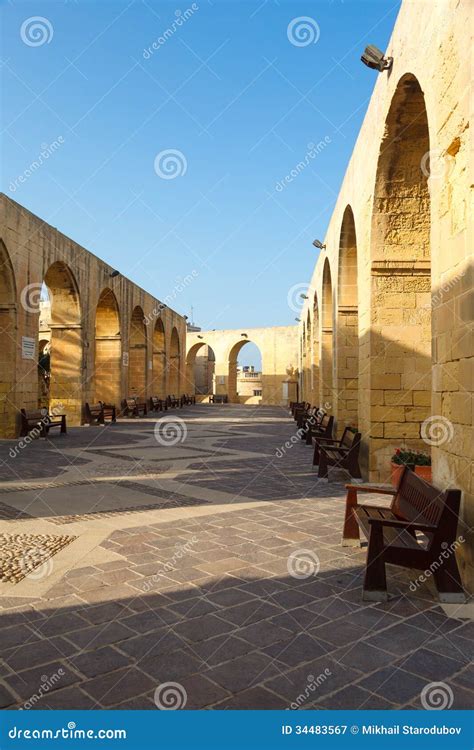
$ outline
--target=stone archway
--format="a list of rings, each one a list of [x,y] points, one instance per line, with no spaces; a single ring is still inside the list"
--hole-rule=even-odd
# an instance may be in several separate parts
[[[371,422],[362,426],[371,435],[370,472],[374,479],[387,479],[392,451],[399,446],[427,450],[420,436],[421,424],[430,415],[431,367],[431,322],[430,197],[428,186],[430,141],[425,99],[419,83],[413,75],[407,74],[400,79],[386,119],[385,130],[379,153],[373,205],[371,244],[371,320],[368,352],[370,359],[370,376],[364,378],[371,395],[370,410],[365,410]]]
[[[2,387],[2,392],[0,402],[0,436],[11,438],[15,437],[17,430],[16,426],[17,420],[16,410],[13,405],[16,383],[16,363],[17,329],[16,292],[14,274],[9,255],[4,243],[0,240],[0,334],[1,338],[0,355],[0,371]]]
[[[313,312],[312,335],[312,380],[313,384],[312,395],[312,401],[313,405],[320,405],[320,328],[319,311],[317,295],[315,292],[313,300]]]
[[[179,336],[177,329],[174,326],[171,333],[170,346],[170,351],[168,359],[168,390],[170,395],[175,395],[177,398],[180,394],[180,377],[181,355],[181,348]]]
[[[147,334],[143,311],[140,306],[136,306],[133,310],[130,323],[129,346],[129,385],[128,389],[131,396],[138,396],[144,399],[146,395],[147,350]]]
[[[114,293],[110,288],[104,288],[100,294],[96,309],[95,322],[94,390],[94,401],[104,401],[119,406],[121,399],[121,332],[118,303]]]
[[[166,397],[166,354],[165,331],[161,317],[156,320],[153,333],[152,376],[152,385],[151,387],[152,395],[162,399]]]
[[[241,403],[256,404],[261,403],[263,391],[264,377],[263,356],[261,369],[258,373],[238,371],[238,361],[241,350],[248,344],[253,344],[259,351],[262,357],[262,352],[256,343],[247,338],[235,343],[230,349],[228,355],[228,366],[227,389],[228,398],[231,403]],[[255,381],[253,377],[255,374]]]
[[[358,319],[357,244],[354,215],[351,207],[347,206],[344,212],[341,228],[339,251],[338,296],[336,342],[337,364],[337,395],[336,410],[338,431],[340,435],[346,425],[358,426],[358,380],[359,358]]]
[[[321,338],[320,392],[321,400],[320,406],[327,411],[332,411],[334,407],[333,355],[333,295],[332,276],[329,261],[327,258],[324,263],[322,285]]]
[[[71,270],[63,261],[57,261],[50,266],[44,277],[44,283],[48,291],[50,306],[50,320],[49,325],[51,333],[49,401],[49,410],[66,412],[69,424],[76,425],[81,424],[83,393],[83,351],[80,298],[77,283]]]
[[[194,344],[189,350],[186,359],[186,392],[201,396],[209,395],[215,392],[215,366],[216,358],[213,350],[205,341]]]

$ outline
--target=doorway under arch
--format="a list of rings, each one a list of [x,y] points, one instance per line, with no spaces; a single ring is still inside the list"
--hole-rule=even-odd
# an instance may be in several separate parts
[[[320,402],[320,335],[319,331],[320,327],[319,310],[317,294],[315,292],[313,300],[313,312],[312,335],[312,380],[313,384],[312,395],[312,404],[319,406]]]
[[[171,333],[170,346],[170,351],[168,359],[168,386],[169,394],[178,397],[180,394],[180,379],[181,357],[181,346],[178,331],[174,326]]]
[[[49,328],[50,336],[50,374],[48,399],[50,412],[66,412],[69,424],[76,425],[81,424],[84,379],[82,331],[80,297],[75,277],[69,267],[63,261],[57,261],[50,266],[45,275],[42,296],[46,306],[41,308],[40,321],[39,340],[45,339],[45,330]]]
[[[252,341],[245,340],[236,342],[231,348],[228,357],[228,369],[227,388],[228,398],[231,403],[254,404],[261,404],[264,385],[263,366],[261,352],[258,346]]]
[[[216,358],[213,350],[207,343],[203,342],[191,347],[188,353],[186,363],[186,385],[185,389],[190,393],[200,396],[212,395],[215,391],[215,376]]]
[[[17,324],[16,301],[16,290],[13,270],[8,252],[3,242],[0,240],[0,333],[2,340],[2,344],[0,348],[0,365],[1,379],[5,390],[0,401],[0,433],[2,437],[14,438],[17,433],[17,414],[14,405],[15,400],[14,396],[16,383],[16,336]]]
[[[129,394],[132,396],[138,396],[144,399],[146,395],[147,348],[147,333],[145,324],[143,311],[140,306],[136,306],[133,310],[130,323],[129,346]]]
[[[121,333],[118,303],[114,293],[110,288],[105,288],[100,294],[96,309],[95,322],[94,394],[94,401],[102,401],[119,405],[121,398]]]
[[[367,392],[377,394],[377,401],[370,403],[364,411],[370,415],[370,423],[363,426],[374,440],[370,468],[371,478],[386,479],[392,451],[401,445],[410,448],[428,450],[420,436],[422,423],[430,415],[431,385],[431,293],[429,159],[430,145],[428,118],[423,92],[417,79],[410,73],[400,79],[388,112],[378,160],[374,196],[371,238],[371,315],[370,338],[367,354],[370,362],[370,377]]]
[[[321,402],[320,406],[329,412],[333,410],[334,406],[333,358],[333,293],[332,278],[329,260],[326,258],[323,269],[322,289],[321,332],[321,351],[320,382]]]
[[[154,326],[152,344],[153,344],[152,357],[152,386],[151,384],[152,395],[162,399],[166,398],[166,355],[165,332],[164,326],[161,318],[158,318]]]
[[[344,212],[341,228],[339,252],[337,328],[337,401],[336,408],[338,433],[341,434],[346,425],[357,427],[358,423],[358,380],[359,358],[358,317],[357,249],[356,230],[353,212],[351,207],[347,206]]]

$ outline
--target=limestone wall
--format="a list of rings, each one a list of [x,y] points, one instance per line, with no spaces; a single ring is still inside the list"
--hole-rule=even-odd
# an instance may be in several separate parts
[[[154,379],[153,334],[158,321],[162,321],[164,328],[164,358],[169,359],[172,330],[176,328],[182,358],[173,360],[174,366],[179,363],[179,384],[184,383],[185,319],[168,307],[158,314],[160,302],[124,276],[110,277],[111,267],[53,227],[2,194],[0,200],[0,327],[3,331],[0,359],[0,437],[14,437],[18,431],[18,413],[20,408],[36,409],[38,405],[38,386],[37,363],[39,315],[39,295],[42,282],[46,281],[52,297],[52,310],[50,332],[52,350],[50,407],[60,403],[64,406],[70,425],[82,423],[84,402],[100,399],[119,401],[128,394],[133,384],[135,393],[141,397],[167,394],[171,369],[164,367],[167,373],[163,394],[157,394]],[[25,357],[25,346],[32,341],[36,343],[33,359]],[[132,311],[136,325],[132,326]],[[142,362],[136,371],[138,359]]]
[[[363,463],[370,479],[387,481],[393,449],[400,446],[432,452],[434,483],[441,487],[460,487],[463,491],[463,520],[471,528],[474,521],[473,422],[473,250],[471,186],[473,181],[470,114],[472,82],[471,39],[473,4],[467,0],[404,0],[386,54],[394,57],[391,73],[372,73],[377,79],[361,130],[347,169],[324,242],[326,246],[315,266],[299,330],[302,371],[308,361],[319,374],[319,385],[311,387],[307,377],[302,385],[305,396],[315,404],[326,400],[334,411],[340,432],[345,423],[356,420],[363,434]],[[351,332],[355,319],[355,308],[347,319],[340,279],[349,260],[343,221],[349,206],[354,218],[356,241],[358,343]],[[322,321],[325,298],[324,268],[329,263],[331,282],[332,322]],[[471,543],[463,545],[461,552],[466,579],[472,586],[474,561]],[[357,410],[347,380],[354,380],[354,366],[357,370]],[[311,342],[305,334],[308,315],[312,325]],[[361,66],[360,75],[368,75]]]

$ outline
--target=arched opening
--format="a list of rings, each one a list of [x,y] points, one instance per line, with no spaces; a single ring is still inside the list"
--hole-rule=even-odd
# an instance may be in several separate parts
[[[166,397],[166,355],[165,332],[162,320],[158,318],[155,324],[153,335],[152,374],[152,385],[151,387],[152,395],[162,399]]]
[[[322,319],[321,336],[321,359],[320,376],[321,380],[320,389],[322,403],[319,405],[327,411],[332,411],[334,400],[333,396],[334,392],[333,377],[333,293],[331,272],[328,259],[326,259],[324,265],[323,271],[322,292],[322,306],[321,315]]]
[[[169,395],[180,396],[180,384],[181,350],[179,335],[177,330],[174,326],[171,333],[170,350],[168,361],[168,366],[169,374],[168,385]]]
[[[0,406],[0,436],[12,438],[16,436],[17,430],[17,412],[13,404],[17,401],[15,396],[16,374],[16,293],[13,270],[8,253],[4,244],[0,240],[0,334],[2,342],[0,348],[0,368],[2,387]]]
[[[420,436],[421,424],[430,415],[431,385],[431,301],[430,234],[430,197],[428,184],[430,144],[428,122],[423,92],[415,76],[408,74],[400,79],[388,113],[378,161],[374,197],[371,242],[371,315],[369,341],[365,353],[370,364],[368,392],[373,398],[364,410],[370,417],[370,424],[363,425],[369,432],[372,441],[370,455],[370,476],[376,479],[387,479],[392,451],[401,446],[413,449],[427,449]]]
[[[263,399],[264,381],[262,358],[260,350],[254,342],[243,340],[234,344],[230,350],[228,360],[228,393],[229,401],[233,403],[250,404],[261,404]]]
[[[312,351],[312,324],[310,311],[308,310],[306,322],[306,373],[305,380],[306,384],[308,401],[312,401],[313,384]]]
[[[190,393],[200,396],[206,396],[215,393],[216,381],[215,374],[216,360],[214,351],[210,346],[203,342],[191,347],[188,353],[186,363],[186,390]]]
[[[96,309],[95,326],[95,348],[94,401],[104,401],[119,406],[121,394],[121,334],[118,304],[115,295],[111,289],[107,288],[101,292]]]
[[[133,310],[130,324],[129,347],[129,394],[132,396],[138,396],[143,399],[146,395],[147,342],[146,327],[145,325],[143,309],[137,305]]]
[[[302,398],[306,401],[308,397],[307,386],[307,367],[306,334],[306,326],[304,321],[303,324],[302,330],[301,349],[301,388]]]
[[[38,400],[48,401],[49,411],[66,412],[69,424],[76,425],[81,423],[83,389],[83,383],[87,376],[83,368],[83,351],[80,302],[77,284],[71,270],[60,260],[50,266],[44,278],[44,284],[41,291],[39,329],[38,341],[50,340],[49,365],[49,382],[38,395]],[[47,351],[41,365],[47,377]]]
[[[357,246],[354,216],[351,207],[347,206],[344,213],[341,228],[339,251],[337,341],[336,351],[337,355],[337,413],[338,433],[342,433],[345,426],[358,426],[358,380],[359,358],[358,319],[357,253]]]
[[[312,348],[312,377],[313,381],[312,400],[313,405],[318,406],[320,405],[320,340],[319,327],[320,329],[319,311],[317,295],[315,292],[313,302],[313,316],[312,333],[313,337]]]

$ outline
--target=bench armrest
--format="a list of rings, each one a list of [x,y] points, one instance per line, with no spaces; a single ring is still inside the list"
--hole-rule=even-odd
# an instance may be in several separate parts
[[[379,525],[408,530],[427,532],[435,532],[438,527],[428,524],[420,523],[416,522],[412,522],[395,519],[369,518],[368,521],[369,525]]]
[[[320,450],[324,452],[335,452],[344,453],[351,452],[349,451],[353,449],[343,446],[333,445],[330,445],[326,446],[320,446]]]
[[[381,494],[385,494],[394,496],[397,494],[397,490],[369,485],[358,484],[356,485],[350,484],[346,484],[345,487],[350,490],[355,490],[358,492],[372,493]]]
[[[328,438],[326,438],[315,436],[315,439],[320,443],[324,442],[325,443],[331,443],[336,445],[339,446],[340,442],[338,439]]]

